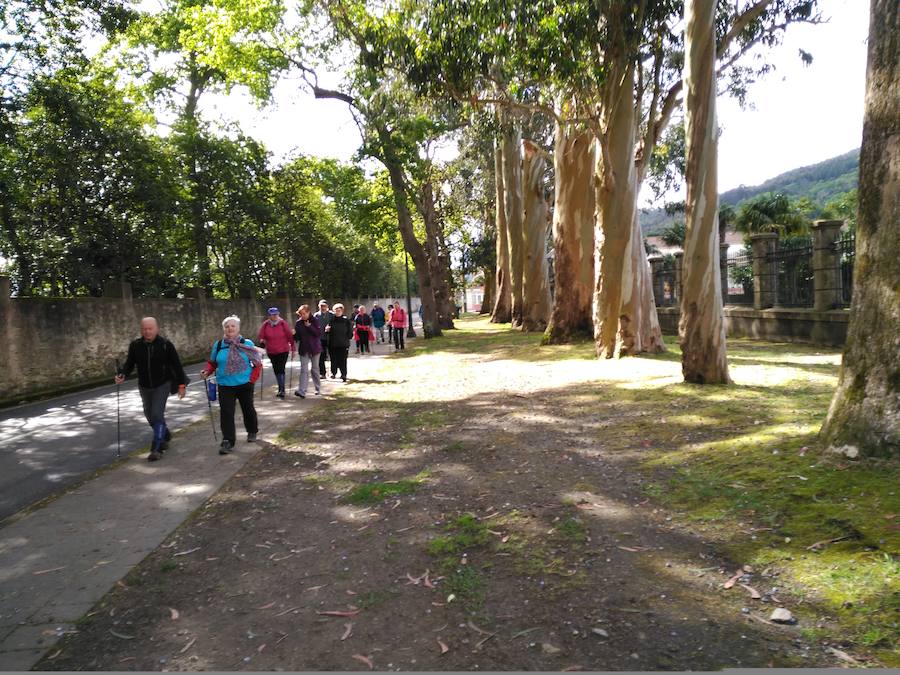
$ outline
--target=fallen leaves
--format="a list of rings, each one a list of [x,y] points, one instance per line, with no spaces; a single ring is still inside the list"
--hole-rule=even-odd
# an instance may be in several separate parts
[[[317,611],[316,613],[321,616],[344,617],[353,617],[359,614],[362,610],[358,609],[346,610],[337,610]]]
[[[843,541],[857,538],[857,535],[851,534],[835,538],[824,540],[819,541],[807,547],[806,550],[815,551],[827,545]]]
[[[277,602],[273,601],[265,605],[258,607],[254,608],[257,610],[264,610],[269,609],[275,606]]]
[[[440,648],[440,653],[443,654],[447,653],[449,651],[449,647],[443,642],[439,639],[436,640]]]
[[[174,621],[179,619],[180,615],[179,611],[177,609],[173,608],[168,608],[170,612],[170,618]]]
[[[131,640],[135,638],[135,636],[126,634],[120,633],[112,629],[109,629],[109,633],[118,638],[126,640]]]
[[[177,552],[173,554],[173,557],[177,557],[191,554],[192,553],[200,550],[201,547],[194,547],[196,548],[185,550],[186,551]]]
[[[372,661],[369,657],[359,654],[353,654],[352,658],[361,662],[368,666],[369,670],[374,670],[374,665]]]
[[[66,569],[66,566],[57,567],[43,570],[36,571],[32,573],[35,576],[46,574],[61,570]]]
[[[751,599],[760,599],[761,597],[758,591],[748,585],[741,583],[740,586],[749,592]]]
[[[345,624],[345,630],[343,634],[339,640],[344,641],[352,635],[353,627],[353,622],[349,622]]]
[[[186,652],[196,643],[197,639],[198,638],[194,637],[178,652],[182,654]]]
[[[739,579],[746,573],[741,569],[734,573],[734,575],[726,581],[723,585],[723,589],[728,589],[732,588]]]

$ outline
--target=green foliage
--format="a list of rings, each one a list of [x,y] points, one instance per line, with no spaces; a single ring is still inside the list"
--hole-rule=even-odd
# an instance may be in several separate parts
[[[799,234],[808,231],[810,220],[811,205],[808,200],[793,200],[783,194],[775,193],[764,193],[742,203],[735,218],[735,226],[737,230],[747,235],[765,232],[778,232],[785,235]]]
[[[685,239],[685,223],[681,221],[677,221],[663,231],[661,236],[664,242],[669,246],[674,246],[683,247]]]

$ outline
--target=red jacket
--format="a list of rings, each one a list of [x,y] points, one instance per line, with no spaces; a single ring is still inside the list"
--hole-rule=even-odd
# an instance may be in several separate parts
[[[294,343],[293,330],[283,318],[279,318],[279,321],[273,326],[269,319],[264,322],[260,328],[258,336],[258,342],[264,342],[267,354],[271,355],[286,353],[294,351]]]
[[[393,309],[390,322],[393,327],[398,328],[405,328],[407,325],[407,314],[405,310],[398,305]]]

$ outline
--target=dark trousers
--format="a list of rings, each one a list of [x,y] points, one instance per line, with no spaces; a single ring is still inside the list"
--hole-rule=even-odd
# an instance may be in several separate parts
[[[332,346],[330,350],[331,364],[331,373],[334,377],[340,371],[342,379],[346,379],[347,375],[347,370],[348,348],[337,348]]]
[[[253,400],[254,396],[255,385],[249,382],[243,385],[233,386],[227,386],[219,385],[220,417],[220,423],[223,439],[228,440],[234,445],[236,441],[235,418],[235,400],[239,401],[243,417],[244,427],[248,433],[258,433],[258,422]]]
[[[286,364],[289,356],[289,352],[286,352],[278,354],[268,354],[272,367],[273,373],[277,375],[285,373]]]
[[[321,353],[319,361],[319,367],[320,377],[324,378],[326,375],[326,357],[330,352],[328,342],[326,339],[321,341],[323,351]]]
[[[358,333],[360,338],[357,342],[357,346],[361,353],[365,353],[370,352],[369,343],[369,331],[360,330]]]
[[[167,402],[170,393],[170,383],[168,381],[154,388],[148,388],[138,387],[142,401],[144,415],[156,435],[161,425],[164,431],[166,427],[164,416]]]
[[[393,332],[394,339],[395,349],[400,350],[405,349],[405,329],[400,327],[394,327]]]

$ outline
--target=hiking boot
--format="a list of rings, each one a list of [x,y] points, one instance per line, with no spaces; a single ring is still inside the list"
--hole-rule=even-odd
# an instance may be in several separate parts
[[[329,377],[332,379],[336,379],[336,374],[333,374]]]
[[[162,458],[162,454],[156,450],[152,450],[147,457],[147,461],[152,462],[160,460]]]
[[[276,395],[278,398],[283,399],[285,398],[285,393],[282,389],[282,391],[279,391]]]
[[[305,394],[300,392],[299,390],[298,390],[294,392],[294,395],[301,398],[305,398]]]
[[[219,450],[219,455],[226,455],[231,453],[233,449],[233,445],[231,441],[224,439],[221,443]]]
[[[346,383],[347,382],[347,378],[345,377],[343,377],[341,378],[342,382]]]
[[[257,441],[257,433],[253,432],[252,433],[248,432],[247,438],[247,442],[251,443]]]
[[[317,390],[315,392],[316,397],[317,396],[321,395],[321,391]]]

